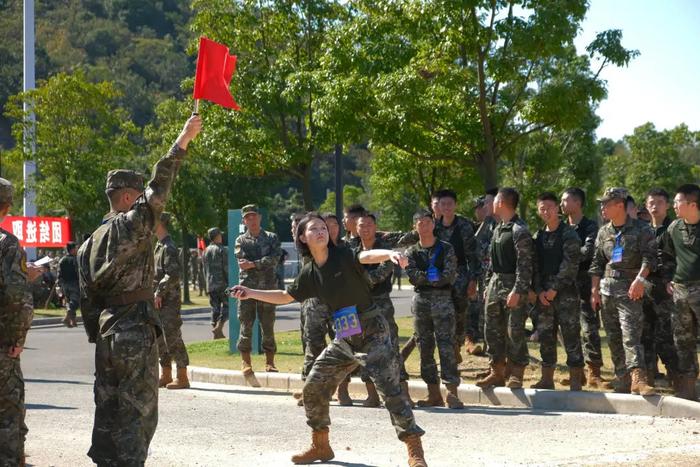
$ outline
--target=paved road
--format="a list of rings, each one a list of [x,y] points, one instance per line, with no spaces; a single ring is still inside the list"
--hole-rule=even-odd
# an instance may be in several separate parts
[[[417,420],[429,434],[424,438],[428,461],[433,466],[494,465],[522,463],[544,465],[614,464],[657,465],[681,464],[700,465],[700,424],[694,421],[639,417],[529,411],[516,409],[475,406],[459,413],[441,409],[417,411]],[[303,414],[289,395],[228,386],[197,384],[193,389],[184,391],[161,391],[159,427],[154,439],[148,466],[222,466],[289,465],[289,455],[308,444],[309,436]],[[45,327],[32,329],[22,363],[27,383],[28,462],[38,466],[76,466],[91,465],[85,454],[89,447],[93,413],[92,382],[94,346],[88,344],[82,328]],[[386,412],[381,409],[346,408],[334,406],[331,411],[333,422],[331,437],[337,458],[330,465],[361,466],[384,466],[405,465],[405,447],[396,440]],[[209,326],[206,314],[185,317],[184,333],[186,341],[209,339]],[[280,313],[276,328],[281,330],[298,329],[298,308],[286,307]],[[407,314],[410,293],[401,292],[397,300],[399,314]]]

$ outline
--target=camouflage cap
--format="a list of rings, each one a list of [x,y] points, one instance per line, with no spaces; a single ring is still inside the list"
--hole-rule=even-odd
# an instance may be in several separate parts
[[[170,223],[172,217],[170,213],[168,212],[162,212],[160,216],[159,222],[165,227],[169,227]]]
[[[254,213],[259,214],[259,210],[257,205],[253,204],[247,204],[249,205],[245,205],[241,210],[243,218],[244,217],[250,213]]]
[[[207,233],[210,240],[214,240],[217,236],[222,234],[221,230],[219,228],[213,227],[215,228],[210,228]]]
[[[626,188],[620,187],[612,187],[606,189],[602,197],[597,200],[602,203],[606,203],[611,200],[618,199],[622,201],[626,201],[626,200],[629,195],[629,193]]]
[[[125,188],[131,188],[140,192],[144,192],[144,176],[136,171],[123,169],[118,169],[108,171],[106,183],[106,192],[111,192],[109,191]]]
[[[14,192],[12,184],[10,181],[0,177],[0,203],[7,204],[13,204],[13,196]]]

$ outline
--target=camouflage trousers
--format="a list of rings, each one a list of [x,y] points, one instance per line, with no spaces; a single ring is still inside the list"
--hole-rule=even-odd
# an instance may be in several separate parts
[[[642,300],[633,301],[629,297],[621,295],[609,295],[601,294],[601,316],[607,336],[615,373],[619,377],[635,368],[645,368],[644,348],[641,342],[644,317],[642,307]]]
[[[75,287],[64,285],[62,289],[64,294],[67,313],[68,316],[74,318],[76,317],[76,313],[79,307],[80,293],[79,286],[75,283]]]
[[[304,354],[304,359],[301,376],[304,381],[310,371],[315,360],[325,348],[327,344],[326,338],[327,336],[332,340],[334,336],[331,314],[329,307],[318,298],[312,298],[302,302],[300,318],[302,343]]]
[[[211,323],[214,327],[218,321],[221,320],[225,323],[229,318],[229,308],[228,299],[223,289],[221,290],[209,291],[209,298],[211,309]]]
[[[12,358],[7,355],[8,348],[0,348],[0,466],[14,467],[20,465],[20,459],[24,452],[24,445],[27,432],[27,427],[25,423],[25,413],[24,398],[25,394],[23,377],[19,358]]]
[[[575,287],[562,287],[558,292],[553,302],[548,306],[544,306],[538,299],[537,304],[538,316],[537,323],[537,329],[540,347],[540,351],[543,367],[555,367],[557,360],[557,331],[561,330],[567,357],[566,364],[571,368],[582,368],[584,364],[580,335],[579,302],[578,291]]]
[[[676,306],[672,314],[672,326],[678,361],[678,371],[681,376],[697,378],[698,374],[697,342],[698,328],[700,322],[700,282],[689,284],[674,284],[673,300]]]
[[[405,365],[399,353],[399,330],[394,316],[395,314],[395,310],[389,294],[383,294],[380,296],[374,296],[373,300],[375,304],[381,311],[389,326],[393,349],[398,356],[400,368],[400,381],[408,381],[408,374],[405,368]],[[367,371],[363,367],[360,372],[361,380],[366,383],[372,381]]]
[[[600,312],[592,308],[590,303],[591,293],[591,280],[586,272],[585,277],[579,276],[578,281],[580,314],[580,323],[582,331],[582,345],[585,361],[588,363],[598,367],[603,366],[600,333]]]
[[[96,343],[94,396],[96,405],[92,438],[92,443],[88,454],[96,464],[107,466],[139,466],[145,463],[150,442],[155,432],[158,420],[158,353],[155,327],[150,324],[131,322],[131,326],[106,337],[99,336]]]
[[[477,298],[473,300],[469,300],[468,311],[468,323],[465,335],[469,337],[474,341],[478,341],[484,338],[484,332],[485,318],[484,313],[485,303],[483,299],[486,287],[483,280],[481,278],[477,283]]]
[[[237,349],[241,352],[252,352],[252,340],[253,328],[256,316],[260,323],[262,338],[262,347],[265,352],[276,352],[276,345],[274,333],[275,313],[275,305],[251,299],[240,301],[238,309],[238,317],[240,324],[240,332],[237,344]]]
[[[677,369],[677,353],[674,345],[671,318],[675,306],[671,296],[664,290],[663,295],[654,297],[645,297],[643,307],[644,319],[642,337],[642,344],[644,348],[645,362],[646,369],[655,372],[657,365],[657,356],[659,357],[668,371],[675,373]]]
[[[526,336],[525,331],[525,323],[527,316],[527,294],[521,294],[519,305],[511,309],[506,306],[507,297],[513,288],[515,281],[515,274],[493,274],[487,288],[485,306],[485,338],[491,362],[499,362],[507,360],[517,366],[526,366],[529,362]]]
[[[470,326],[468,313],[469,301],[467,293],[469,279],[469,275],[465,268],[459,266],[457,278],[452,288],[452,299],[455,312],[455,343],[461,345],[464,343],[467,330]]]
[[[436,343],[440,360],[441,377],[443,384],[452,384],[459,385],[461,381],[457,366],[454,348],[455,340],[455,309],[450,290],[418,291],[412,300],[412,313],[414,317],[414,328],[420,353],[420,369],[421,377],[426,384],[439,384],[437,365],[434,356]]]
[[[376,386],[390,415],[391,420],[400,439],[413,434],[421,435],[425,432],[417,426],[409,402],[402,396],[399,378],[399,362],[393,347],[389,326],[385,318],[375,308],[366,311],[361,318],[362,333],[343,339],[335,339],[323,350],[314,363],[303,388],[303,396],[308,425],[314,430],[324,429],[331,424],[329,413],[329,401],[339,383],[359,365],[363,366]]]
[[[189,364],[189,357],[181,334],[182,320],[180,310],[181,305],[179,295],[176,300],[168,301],[164,300],[159,312],[163,329],[163,333],[158,340],[158,344],[160,363],[162,367],[170,367],[174,359],[177,368],[186,368]]]

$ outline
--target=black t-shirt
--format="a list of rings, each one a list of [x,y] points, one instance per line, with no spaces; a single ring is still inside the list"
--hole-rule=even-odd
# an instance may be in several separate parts
[[[341,246],[329,247],[328,258],[325,264],[320,267],[312,260],[304,264],[292,285],[288,286],[287,291],[295,300],[301,302],[310,298],[317,297],[324,301],[334,311],[349,306],[355,305],[360,313],[366,310],[372,303],[368,279],[365,271],[356,256],[360,252],[354,253],[351,249]]]

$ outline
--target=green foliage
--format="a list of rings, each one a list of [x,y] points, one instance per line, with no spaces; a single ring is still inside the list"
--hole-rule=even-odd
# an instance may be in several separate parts
[[[343,187],[343,201],[344,207],[354,204],[360,204],[367,207],[369,200],[363,188],[355,185],[345,184]],[[325,200],[318,208],[318,212],[323,213],[336,213],[336,193],[333,191],[329,191]]]

